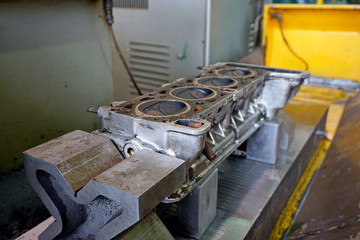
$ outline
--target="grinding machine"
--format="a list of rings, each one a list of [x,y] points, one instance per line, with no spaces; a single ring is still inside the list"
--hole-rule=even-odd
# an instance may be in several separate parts
[[[264,175],[255,178],[256,186],[248,184],[249,191],[243,196],[239,204],[252,202],[257,205],[255,210],[250,204],[242,206],[249,220],[244,236],[251,236],[253,229],[272,228],[265,223],[257,227],[258,219],[267,215],[276,218],[275,210],[279,212],[319,143],[324,127],[326,109],[299,103],[287,104],[297,92],[301,84],[310,77],[308,72],[226,62],[207,66],[197,75],[179,79],[148,93],[125,102],[114,102],[109,106],[98,107],[95,111],[102,122],[102,128],[91,133],[76,130],[24,152],[26,173],[31,184],[54,218],[39,235],[39,239],[112,239],[138,223],[160,205],[177,205],[177,231],[199,239],[217,216],[218,184],[219,174],[231,175],[236,167],[244,177],[250,170],[246,164],[256,167],[265,166]],[[219,170],[224,161],[232,154],[237,159],[232,167]],[[276,194],[281,204],[274,206],[269,205]]]

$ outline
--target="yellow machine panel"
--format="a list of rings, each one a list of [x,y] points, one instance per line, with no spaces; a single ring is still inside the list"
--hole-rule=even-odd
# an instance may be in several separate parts
[[[264,13],[264,26],[263,43],[266,47],[265,58],[265,65],[269,66],[305,70],[308,64],[308,70],[314,75],[323,77],[342,78],[353,80],[360,81],[360,5],[324,5],[318,4],[314,5],[286,4],[276,5],[273,4],[265,6]],[[300,56],[306,63],[303,62],[293,55],[286,45],[286,40],[296,54]],[[281,33],[281,25],[283,31],[284,39]],[[282,24],[280,24],[279,15],[282,20]]]

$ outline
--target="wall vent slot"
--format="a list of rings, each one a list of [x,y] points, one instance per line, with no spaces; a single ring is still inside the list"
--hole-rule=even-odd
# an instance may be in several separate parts
[[[170,81],[170,47],[166,45],[157,44],[151,43],[130,41],[127,45],[127,56],[131,71],[134,77],[143,93],[151,91]],[[130,93],[136,96],[137,92],[130,82]]]
[[[113,6],[119,8],[136,9],[148,9],[149,7],[149,5],[148,0],[113,0]]]

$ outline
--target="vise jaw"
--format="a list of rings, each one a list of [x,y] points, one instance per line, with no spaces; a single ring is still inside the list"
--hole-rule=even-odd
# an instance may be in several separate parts
[[[28,179],[56,221],[40,235],[40,239],[52,239],[56,237],[63,239],[111,239],[138,221],[152,210],[159,202],[172,193],[175,187],[180,187],[185,180],[185,165],[183,160],[146,150],[141,150],[124,161],[119,152],[108,138],[101,136],[77,130],[67,134],[24,152],[25,166]]]

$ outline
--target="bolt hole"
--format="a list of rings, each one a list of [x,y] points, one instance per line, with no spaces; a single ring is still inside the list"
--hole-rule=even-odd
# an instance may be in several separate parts
[[[132,104],[128,104],[124,106],[124,108],[129,109],[130,109],[134,106]]]
[[[150,96],[148,97],[147,97],[140,99],[140,101],[144,101],[154,99],[154,97]]]
[[[135,154],[135,149],[131,148],[128,148],[127,151],[128,155],[130,156],[134,154]]]

